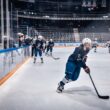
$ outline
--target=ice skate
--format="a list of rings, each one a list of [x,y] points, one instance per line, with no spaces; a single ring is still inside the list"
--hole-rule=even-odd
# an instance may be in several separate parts
[[[36,63],[36,57],[34,57],[34,62],[32,63]]]
[[[41,58],[41,63],[44,63],[43,58]]]
[[[62,92],[64,89],[64,85],[60,83],[59,82],[58,87],[56,91],[58,93],[62,93]]]

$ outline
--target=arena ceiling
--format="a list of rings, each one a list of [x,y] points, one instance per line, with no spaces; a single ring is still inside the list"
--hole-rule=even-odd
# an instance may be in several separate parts
[[[15,0],[17,1],[13,0],[12,0],[15,4],[16,7],[21,10],[29,10],[39,13],[52,13],[56,14],[58,13],[62,14],[66,14],[70,13],[68,14],[79,13],[92,13],[90,14],[97,13],[105,13],[109,12],[110,2],[110,0]]]

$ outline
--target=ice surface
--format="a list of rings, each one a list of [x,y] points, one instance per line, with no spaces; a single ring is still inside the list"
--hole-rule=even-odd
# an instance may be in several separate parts
[[[26,63],[4,84],[0,87],[0,110],[110,110],[110,100],[103,100],[98,98],[95,92],[88,75],[82,70],[79,79],[76,81],[66,85],[64,93],[60,94],[56,93],[56,90],[58,82],[64,77],[65,66],[68,56],[72,53],[73,49],[74,48],[55,48],[54,51],[54,56],[62,58],[59,60],[53,60],[52,58],[48,57],[44,57],[44,59],[45,63],[43,64],[40,63],[40,59],[38,59],[37,63],[33,65],[33,59],[30,60]],[[103,95],[110,95],[110,55],[108,52],[107,48],[99,48],[97,53],[93,53],[93,49],[88,56],[88,61],[87,63],[89,67],[90,65],[91,70],[91,74],[97,87],[100,94]]]

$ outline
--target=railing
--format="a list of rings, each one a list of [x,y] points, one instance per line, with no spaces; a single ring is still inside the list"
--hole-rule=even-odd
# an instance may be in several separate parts
[[[68,43],[72,42],[76,42],[75,37],[75,36],[74,32],[57,32],[49,31],[51,32],[46,31],[48,32],[38,32],[42,34],[41,35],[45,36],[46,39],[52,39],[56,42],[64,42],[62,43],[66,42],[70,42]],[[79,39],[81,42],[83,38],[87,38],[85,37],[92,39],[90,40],[95,40],[96,39],[100,42],[106,42],[110,40],[110,32],[106,33],[100,33],[102,32],[98,33],[93,33],[87,32],[89,33],[78,33],[79,37]]]
[[[96,39],[101,42],[105,42],[110,40],[110,33],[79,33],[80,37],[80,41],[81,40],[86,37],[92,39],[90,40],[95,40]]]
[[[74,14],[76,13],[71,14],[67,13],[69,14],[64,13],[66,14],[56,14],[52,13],[54,14],[46,13],[40,13],[28,12],[18,11],[18,17],[28,18],[37,19],[42,19],[57,20],[110,20],[110,14]]]
[[[24,46],[26,47],[17,48],[13,48],[4,50],[0,50],[0,80],[3,78],[15,68],[22,63],[28,58],[29,58],[30,54],[30,46]]]

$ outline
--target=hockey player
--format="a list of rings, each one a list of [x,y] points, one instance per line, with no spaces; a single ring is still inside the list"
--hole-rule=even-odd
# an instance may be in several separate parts
[[[62,81],[60,81],[58,85],[57,92],[60,93],[64,90],[64,86],[65,84],[70,82],[73,81],[77,80],[79,76],[81,68],[82,68],[86,71],[85,72],[89,74],[90,72],[90,70],[88,66],[86,65],[87,55],[91,48],[91,40],[88,38],[84,38],[81,45],[78,47],[76,47],[74,52],[72,52],[74,53],[70,55],[66,64],[65,76]]]
[[[31,54],[32,57],[35,56],[35,52],[36,46],[35,44],[37,39],[37,37],[36,35],[34,39],[33,37],[32,43]]]
[[[53,39],[50,39],[48,43],[47,48],[46,54],[48,55],[49,50],[50,52],[51,57],[52,55],[54,44]]]
[[[43,49],[43,37],[39,35],[37,40],[35,42],[35,52],[34,62],[35,64],[36,60],[38,53],[41,59],[41,63],[43,63],[42,51]]]
[[[46,54],[48,43],[49,45],[49,41],[47,39],[45,42],[45,52]]]
[[[92,46],[93,49],[94,47],[94,51],[96,54],[97,51],[98,43],[99,42],[95,41]]]
[[[109,52],[110,54],[110,41],[108,45]]]
[[[109,52],[110,54],[110,41],[108,41],[107,44]]]

